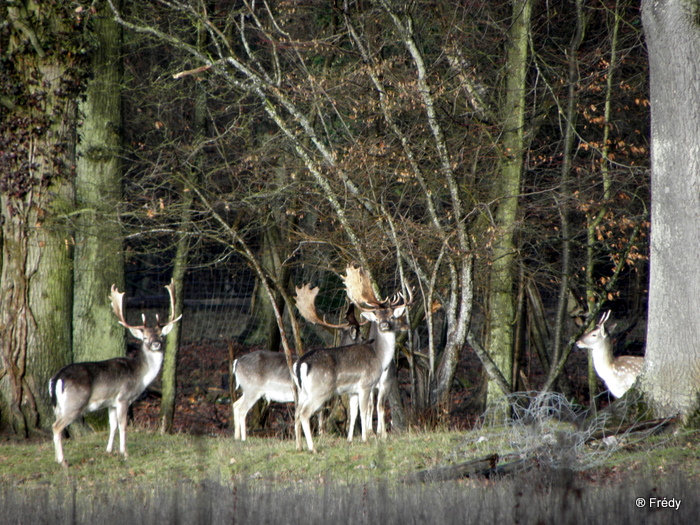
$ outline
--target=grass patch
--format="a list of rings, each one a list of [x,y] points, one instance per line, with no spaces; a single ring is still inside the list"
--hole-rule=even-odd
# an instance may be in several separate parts
[[[613,448],[597,443],[577,450],[573,460],[568,439],[561,438],[568,430],[543,426],[525,428],[519,426],[460,431],[411,431],[391,435],[385,440],[371,439],[366,443],[358,442],[348,443],[344,438],[326,435],[317,437],[318,455],[296,451],[293,440],[253,437],[243,443],[226,436],[161,435],[157,432],[131,428],[127,436],[130,455],[127,459],[105,452],[107,432],[97,432],[64,441],[64,448],[70,467],[66,470],[54,462],[53,442],[49,439],[29,442],[0,442],[0,486],[37,486],[62,484],[68,480],[81,486],[121,484],[125,486],[154,483],[199,482],[210,478],[227,485],[243,480],[249,483],[286,484],[315,484],[325,481],[349,485],[380,481],[395,482],[416,471],[461,463],[495,453],[505,455],[540,454],[542,462],[552,461],[555,467],[558,455],[567,455],[569,469],[602,473],[606,472],[645,469],[660,472],[680,469],[692,478],[700,475],[700,461],[697,457],[698,434],[694,433],[648,436],[641,441],[622,440]]]
[[[549,437],[576,432],[569,426],[541,424],[524,428],[520,425],[467,431],[413,431],[390,435],[387,440],[347,443],[343,437],[318,436],[318,455],[296,451],[294,441],[254,437],[243,443],[226,436],[165,435],[132,427],[128,435],[129,459],[105,452],[107,432],[96,432],[63,442],[70,468],[64,469],[55,463],[51,439],[0,444],[0,505],[6,510],[7,523],[35,523],[50,515],[52,523],[134,522],[139,523],[378,523],[393,522],[432,523],[438,515],[440,523],[585,522],[589,523],[677,522],[700,512],[700,501],[695,497],[700,461],[697,457],[697,433],[652,435],[636,442],[629,437],[605,455],[600,453],[600,443],[579,449],[579,454],[594,454],[597,464],[585,458],[562,469],[554,460],[558,452],[569,457],[568,440]],[[415,471],[457,464],[496,453],[516,458],[525,453],[532,454],[538,441],[542,446],[541,466],[526,473],[496,481],[479,478],[440,483],[407,485],[401,481]],[[677,510],[636,508],[634,498],[651,496],[682,499],[682,507]]]
[[[129,456],[126,460],[116,453],[106,454],[107,432],[97,432],[64,441],[64,452],[70,466],[67,470],[55,463],[53,445],[51,439],[29,442],[5,442],[0,445],[0,485],[31,486],[62,483],[68,478],[80,484],[135,484],[152,482],[199,481],[213,478],[225,483],[238,479],[271,483],[314,483],[329,478],[341,483],[365,483],[375,480],[396,480],[415,470],[435,467],[445,462],[467,460],[471,454],[478,453],[481,446],[468,446],[463,432],[409,432],[390,436],[385,440],[371,439],[367,443],[357,442],[349,443],[341,437],[329,436],[316,437],[320,453],[296,452],[294,441],[271,438],[250,438],[244,443],[225,436],[162,435],[156,432],[131,428],[127,436]]]

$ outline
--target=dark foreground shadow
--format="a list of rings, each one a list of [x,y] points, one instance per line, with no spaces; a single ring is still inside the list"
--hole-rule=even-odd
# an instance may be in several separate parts
[[[697,496],[697,484],[681,475],[628,477],[626,481],[603,485],[587,483],[572,473],[527,473],[519,478],[495,480],[469,480],[406,485],[383,483],[349,486],[333,483],[318,485],[266,485],[262,483],[241,483],[233,487],[214,482],[165,484],[127,490],[123,487],[77,488],[73,486],[26,489],[15,487],[0,487],[1,523],[101,524],[120,523],[159,524],[252,524],[257,523],[318,525],[412,523],[465,524],[542,523],[628,524],[647,523],[695,523],[700,513],[700,500]]]

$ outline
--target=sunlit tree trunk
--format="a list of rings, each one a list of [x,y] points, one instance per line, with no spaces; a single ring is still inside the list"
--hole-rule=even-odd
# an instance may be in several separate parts
[[[502,148],[503,159],[495,195],[499,200],[495,216],[497,234],[493,249],[493,261],[490,274],[490,286],[488,294],[488,352],[504,377],[508,378],[512,376],[515,315],[515,275],[514,268],[517,252],[515,240],[515,230],[518,214],[518,200],[523,160],[523,129],[525,117],[526,76],[532,2],[528,0],[513,0],[513,16],[508,41],[505,101],[503,107],[504,126]],[[489,404],[494,407],[507,405],[502,389],[490,379],[487,396]]]
[[[647,400],[658,416],[684,415],[696,425],[700,396],[700,354],[698,347],[700,324],[697,319],[700,306],[700,151],[700,91],[697,86],[700,75],[700,8],[697,2],[677,0],[644,0],[641,5],[650,66],[651,136],[652,142],[652,215],[651,259],[646,359],[641,386]]]

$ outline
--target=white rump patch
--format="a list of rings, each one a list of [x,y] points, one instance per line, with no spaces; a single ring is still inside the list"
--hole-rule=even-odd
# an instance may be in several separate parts
[[[62,409],[66,402],[67,398],[64,387],[64,380],[60,379],[55,382],[56,410]]]
[[[301,384],[296,385],[300,388],[300,393],[305,392],[308,382],[304,381],[308,378],[308,363],[303,362],[298,366],[299,374],[299,378],[295,377],[295,380],[299,379],[298,380]]]

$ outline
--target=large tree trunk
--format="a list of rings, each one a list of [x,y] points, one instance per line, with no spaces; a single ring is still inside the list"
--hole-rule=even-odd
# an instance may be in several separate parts
[[[1,108],[0,123],[0,182],[3,223],[2,272],[0,279],[0,351],[2,355],[2,368],[0,372],[0,426],[26,436],[35,428],[49,425],[52,419],[49,408],[47,383],[50,376],[69,359],[71,342],[71,235],[58,216],[73,207],[72,180],[74,161],[75,92],[70,89],[80,87],[80,64],[75,62],[80,46],[72,6],[38,5],[30,1],[0,8],[0,16],[9,20],[9,30],[0,37],[0,49],[3,53],[4,71],[0,78]]]
[[[513,18],[508,41],[506,91],[504,107],[503,157],[497,196],[500,200],[495,215],[498,236],[494,243],[488,302],[488,353],[505,378],[512,377],[515,310],[515,280],[514,265],[516,260],[515,235],[523,157],[523,130],[525,110],[526,75],[532,1],[528,0],[513,0]],[[504,394],[495,381],[489,380],[488,403],[502,407],[506,406]]]
[[[112,14],[108,6],[100,5],[100,15],[93,19],[92,26],[96,43],[92,55],[92,77],[87,86],[86,95],[80,105],[81,121],[78,131],[80,138],[75,185],[77,213],[75,240],[73,327],[73,361],[103,360],[125,354],[125,330],[118,323],[111,309],[108,297],[111,285],[116,284],[123,290],[123,267],[121,230],[115,211],[121,199],[122,178],[120,157],[121,153],[121,26],[106,14]]]
[[[700,309],[700,110],[700,90],[698,86],[700,75],[700,28],[698,3],[679,0],[646,0],[642,3],[644,28],[649,52],[652,148],[652,230],[649,302],[645,372],[641,384],[646,399],[659,417],[681,414],[690,417],[697,415],[700,389],[700,354],[696,348],[700,339],[700,324],[696,318]]]

